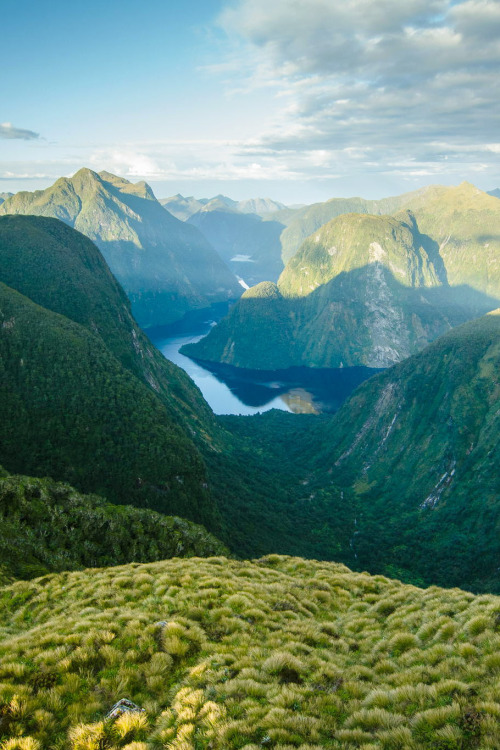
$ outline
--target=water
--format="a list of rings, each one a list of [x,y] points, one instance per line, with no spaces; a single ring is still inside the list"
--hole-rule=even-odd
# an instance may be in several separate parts
[[[171,331],[151,330],[147,332],[155,345],[167,358],[184,369],[200,389],[215,414],[248,415],[269,410],[274,408],[293,413],[335,413],[358,384],[380,370],[362,367],[334,369],[322,369],[299,367],[276,371],[257,371],[210,363],[195,361],[180,353],[179,349],[185,344],[199,341],[208,333],[214,320],[194,321],[190,330]]]

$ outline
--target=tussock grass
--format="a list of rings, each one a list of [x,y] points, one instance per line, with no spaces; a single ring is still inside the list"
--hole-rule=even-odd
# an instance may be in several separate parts
[[[460,590],[420,589],[378,576],[352,572],[341,565],[273,555],[251,563],[217,558],[190,558],[50,575],[28,582],[21,581],[0,590],[0,750],[316,750],[320,748],[380,750],[500,750],[500,633],[498,623],[500,600],[493,596],[473,596]],[[107,714],[116,701],[126,697],[142,709],[107,720]]]

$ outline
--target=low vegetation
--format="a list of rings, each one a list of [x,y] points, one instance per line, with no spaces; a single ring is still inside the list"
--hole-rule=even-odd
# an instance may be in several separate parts
[[[201,526],[180,518],[162,515],[152,511],[125,506],[115,506],[94,495],[82,495],[68,485],[45,479],[8,475],[0,478],[0,568],[2,581],[11,578],[31,578],[51,572],[125,563],[155,561],[173,557],[204,556],[227,553],[227,549]]]
[[[177,560],[53,575],[5,587],[0,593],[0,734],[2,750],[163,750],[291,750],[349,749],[377,750],[494,750],[500,747],[498,724],[500,713],[500,599],[491,595],[478,597],[460,590],[420,589],[381,577],[353,573],[343,566],[272,555],[253,562],[240,562],[223,558]],[[106,718],[119,699],[131,700],[139,709]]]

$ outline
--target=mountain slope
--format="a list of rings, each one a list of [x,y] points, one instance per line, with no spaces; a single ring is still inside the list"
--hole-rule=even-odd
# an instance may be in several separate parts
[[[206,488],[204,464],[191,439],[155,393],[121,365],[97,336],[71,320],[43,308],[4,284],[0,284],[0,381],[1,385],[0,416],[1,431],[0,460],[9,472],[51,477],[69,482],[80,490],[101,494],[111,501],[140,505],[214,524],[214,508]]]
[[[338,487],[350,488],[357,518],[356,532],[353,542],[359,564],[378,569],[382,560],[390,560],[395,569],[411,570],[426,580],[499,591],[497,567],[500,550],[500,480],[498,475],[500,419],[500,310],[452,330],[418,354],[362,384],[327,426],[320,441],[327,447],[310,460],[316,468],[329,472]]]
[[[421,589],[377,576],[353,573],[344,566],[273,555],[251,563],[222,558],[181,560],[55,575],[3,588],[0,606],[1,737],[7,748],[93,750],[104,748],[139,750],[151,748],[233,750],[269,747],[279,750],[357,749],[403,750],[499,750],[498,724],[499,597],[476,597],[461,590]],[[126,696],[131,710],[109,716],[116,702]]]
[[[485,193],[469,183],[465,182],[456,187],[430,189],[418,199],[414,199],[410,204],[422,233],[430,236],[439,247],[439,253],[446,268],[449,285],[466,284],[474,289],[500,299],[500,203],[498,199]]]
[[[369,200],[358,197],[348,198],[334,198],[322,203],[313,204],[297,210],[289,217],[286,228],[283,232],[281,237],[283,261],[285,265],[293,256],[304,240],[325,224],[338,216],[351,213],[379,215],[391,214],[407,207],[411,207],[413,200],[426,193],[429,188],[424,188],[417,191],[397,196],[376,200]]]
[[[131,301],[134,316],[142,327],[166,324],[181,318],[189,310],[207,307],[213,303],[239,297],[241,289],[227,267],[199,231],[177,220],[162,208],[145,182],[134,184],[106,172],[98,174],[88,169],[82,169],[71,178],[61,178],[50,188],[32,193],[22,192],[15,195],[0,206],[0,214],[32,214],[58,218],[85,234],[96,243],[106,259],[113,273],[124,288]]]
[[[283,269],[281,254],[280,236],[284,225],[271,220],[264,221],[252,212],[242,213],[234,209],[210,202],[188,219],[188,223],[194,225],[204,234],[233,272],[244,280],[247,285],[252,286],[262,281],[269,280],[276,281]]]
[[[363,365],[373,367],[386,367],[416,352],[453,326],[480,315],[498,306],[498,300],[467,286],[452,287],[447,284],[447,271],[436,242],[420,231],[412,213],[402,212],[395,217],[348,214],[337,217],[305,241],[282,273],[277,285],[261,284],[248,291],[223,320],[201,342],[183,347],[183,352],[198,359],[222,362],[241,367],[272,370],[294,366],[337,367]],[[497,277],[500,284],[500,267]]]
[[[198,390],[182,370],[166,360],[152,345],[136,324],[132,316],[128,299],[112,274],[98,249],[90,240],[61,222],[50,218],[30,216],[0,216],[0,280],[43,307],[67,317],[101,338],[103,343],[122,365],[143,381],[167,406],[177,418],[202,434],[213,431],[213,416]]]
[[[281,239],[283,260],[285,265],[299,248],[306,238],[332,219],[340,215],[353,212],[373,215],[394,214],[402,210],[411,210],[415,215],[423,233],[430,234],[439,245],[443,244],[448,245],[448,253],[455,246],[455,252],[465,242],[470,253],[474,251],[473,245],[484,245],[489,239],[481,239],[481,222],[486,221],[485,235],[490,224],[498,221],[498,205],[490,198],[494,193],[487,194],[467,182],[455,187],[431,186],[398,196],[376,200],[366,200],[361,198],[335,199],[305,207],[295,212],[287,222],[287,228],[283,231]],[[282,219],[278,214],[278,220],[285,221],[285,215]],[[464,279],[459,283],[466,283]]]
[[[20,476],[8,476],[0,479],[0,571],[4,577],[31,578],[52,572],[132,562],[149,562],[173,557],[204,556],[227,553],[225,547],[202,527],[180,518],[166,516],[150,511],[129,506],[114,506],[97,496],[81,495],[71,487],[51,480]]]

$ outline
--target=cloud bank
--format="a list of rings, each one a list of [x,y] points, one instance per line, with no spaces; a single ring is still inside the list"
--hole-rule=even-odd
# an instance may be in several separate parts
[[[241,61],[240,78],[250,69],[246,84],[273,86],[284,102],[273,129],[252,145],[254,156],[271,154],[293,166],[297,160],[307,163],[318,175],[362,169],[396,174],[431,175],[449,170],[458,173],[465,163],[469,170],[482,172],[497,162],[500,149],[500,2],[496,0],[403,0],[272,0],[242,0],[225,10],[219,20]]]

